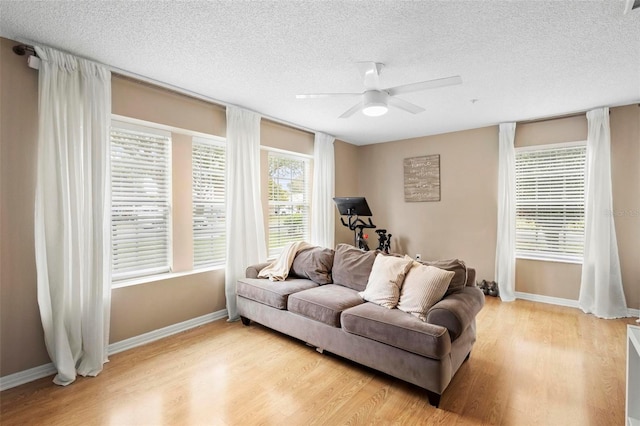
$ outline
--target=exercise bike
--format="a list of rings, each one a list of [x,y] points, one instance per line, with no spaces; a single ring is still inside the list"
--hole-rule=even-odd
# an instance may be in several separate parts
[[[370,249],[368,244],[366,240],[369,236],[364,234],[364,229],[371,229],[376,227],[371,221],[371,219],[368,220],[369,223],[365,223],[362,219],[357,218],[352,222],[351,220],[348,225],[341,217],[341,222],[350,229],[354,231],[355,246],[364,251],[369,251]]]
[[[364,229],[372,229],[376,227],[371,220],[372,213],[364,197],[336,197],[334,200],[341,216],[349,216],[346,223],[343,217],[340,218],[342,224],[354,232],[354,246],[364,251],[370,251],[367,241],[368,235],[364,234]],[[377,249],[382,251],[388,254],[391,243],[391,234],[387,234],[387,229],[380,229],[375,231],[378,235],[379,244]],[[369,216],[367,223],[357,216]]]

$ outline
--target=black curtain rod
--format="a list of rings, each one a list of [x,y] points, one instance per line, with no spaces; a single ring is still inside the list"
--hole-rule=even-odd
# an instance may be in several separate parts
[[[20,56],[28,55],[29,56],[38,56],[35,50],[34,46],[29,45],[25,44],[18,44],[20,45],[15,45],[12,49],[14,53]]]
[[[584,110],[586,111],[572,113],[556,116],[545,117],[534,119],[519,121],[515,122],[518,124],[529,124],[541,122],[551,121],[569,118],[578,117],[584,117],[586,120],[586,113],[590,110]],[[611,110],[609,110],[609,115],[611,114]]]

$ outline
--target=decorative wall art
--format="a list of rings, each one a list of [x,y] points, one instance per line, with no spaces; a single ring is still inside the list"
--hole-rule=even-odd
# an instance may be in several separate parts
[[[440,201],[440,154],[408,158],[404,159],[404,186],[405,202],[413,202]]]

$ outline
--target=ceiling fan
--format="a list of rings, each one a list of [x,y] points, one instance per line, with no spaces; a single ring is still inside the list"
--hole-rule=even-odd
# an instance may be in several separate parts
[[[402,94],[454,85],[462,84],[462,80],[460,76],[454,76],[408,84],[386,89],[380,89],[379,84],[379,76],[384,64],[373,62],[358,62],[357,65],[360,72],[363,76],[364,86],[365,90],[360,93],[332,93],[310,94],[298,94],[295,98],[302,99],[308,99],[338,97],[349,97],[362,96],[362,101],[352,107],[339,116],[339,118],[348,118],[356,112],[360,110],[366,115],[371,116],[380,116],[385,114],[390,106],[415,114],[425,111],[425,109],[395,96]]]

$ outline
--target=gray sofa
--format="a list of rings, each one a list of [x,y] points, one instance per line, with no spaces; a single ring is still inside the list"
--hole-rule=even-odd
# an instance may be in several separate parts
[[[272,282],[267,279],[257,278],[259,271],[268,264],[248,266],[245,278],[237,281],[238,310],[244,325],[250,325],[251,320],[315,346],[320,352],[324,350],[385,373],[425,389],[430,403],[438,408],[442,394],[464,361],[468,359],[476,337],[475,317],[484,305],[484,294],[475,285],[475,270],[456,260],[440,262],[434,265],[457,273],[445,296],[428,311],[425,321],[398,309],[389,309],[363,300],[357,293],[365,288],[377,252],[362,252],[349,245],[338,245],[335,251],[321,248],[297,254],[290,277],[280,282]]]

